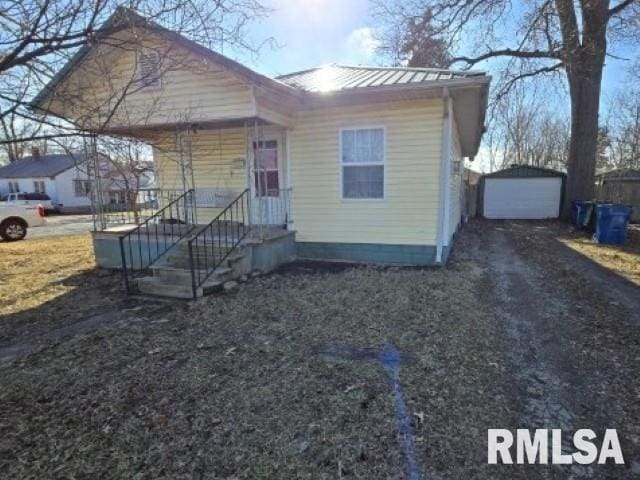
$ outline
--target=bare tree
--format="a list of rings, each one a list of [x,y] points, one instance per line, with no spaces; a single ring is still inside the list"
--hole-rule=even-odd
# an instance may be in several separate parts
[[[610,168],[640,168],[640,92],[636,87],[629,90],[620,90],[611,101],[609,121],[607,126],[609,141],[608,149]]]
[[[131,36],[125,39],[118,35],[126,27],[133,33],[139,27],[138,20],[143,17],[147,23],[159,26],[211,48],[220,49],[224,46],[257,51],[245,38],[244,29],[249,21],[269,14],[269,10],[257,0],[88,0],[81,1],[60,0],[5,0],[0,7],[0,114],[0,125],[5,126],[0,134],[0,144],[5,145],[50,138],[78,136],[86,125],[73,124],[41,111],[37,113],[30,109],[30,101],[37,92],[41,91],[66,62],[82,48],[100,43],[107,44],[112,48],[135,49],[141,45],[132,45]],[[7,147],[7,155],[11,159],[19,152],[13,147]],[[116,110],[123,99],[110,99],[110,105]],[[130,90],[120,88],[119,94],[128,94]],[[117,16],[112,15],[118,11],[123,14]]]
[[[607,0],[535,0],[514,3],[508,0],[410,0],[395,8],[386,2],[374,0],[381,10],[395,12],[389,18],[397,22],[398,18],[419,18],[426,12],[430,13],[434,35],[445,37],[451,46],[462,50],[471,50],[475,54],[454,56],[453,61],[470,67],[492,59],[503,59],[502,67],[506,79],[499,94],[507,92],[518,80],[559,71],[565,72],[571,100],[571,131],[567,169],[568,176],[563,215],[568,217],[572,200],[593,198],[598,134],[598,121],[602,74],[606,56],[610,53],[610,44],[637,41],[640,21],[640,0],[621,0],[614,2]]]
[[[537,86],[529,81],[515,85],[510,94],[499,98],[491,111],[491,127],[489,135],[485,140],[485,146],[488,146],[492,155],[492,168],[505,168],[513,164],[529,165],[557,169],[565,169],[567,160],[569,143],[569,124],[564,115],[548,107],[544,97]]]
[[[426,67],[447,68],[452,61],[447,42],[438,35],[433,24],[433,16],[430,9],[426,9],[419,15],[404,15],[401,7],[399,12],[387,9],[380,15],[381,19],[387,23],[389,28],[380,38],[381,42],[380,51],[388,57],[394,65],[406,65],[412,67]],[[396,22],[388,22],[390,14],[395,17]]]

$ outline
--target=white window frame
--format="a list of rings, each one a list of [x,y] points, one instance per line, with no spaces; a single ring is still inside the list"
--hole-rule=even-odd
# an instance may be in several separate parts
[[[256,198],[274,198],[276,199],[280,197],[283,187],[282,156],[281,158],[282,152],[281,139],[276,135],[266,135],[258,141],[252,140],[251,147],[255,143],[257,146],[261,143],[266,144],[267,142],[276,141],[277,168],[278,176],[278,196],[267,196],[269,195],[258,196],[257,188],[255,184],[256,164],[256,158],[252,155],[253,164],[250,168],[253,173],[253,177],[249,179],[252,181],[253,196]]]
[[[20,193],[20,188],[19,181],[10,181],[12,180],[8,181],[9,187],[9,192],[12,193]]]
[[[39,193],[46,194],[46,188],[45,181],[43,180],[35,180],[33,181],[34,187],[34,191],[35,193]]]
[[[339,133],[339,146],[338,153],[339,175],[339,185],[340,197],[343,202],[378,202],[385,201],[387,197],[387,128],[383,125],[354,125],[340,128]],[[358,130],[382,130],[383,134],[383,147],[382,162],[352,163],[343,163],[343,132],[348,131],[356,131]],[[382,197],[376,198],[353,198],[344,196],[343,173],[344,166],[352,167],[378,166],[383,166],[383,193]]]
[[[160,70],[161,58],[160,53],[154,50],[147,49],[144,49],[136,51],[136,73],[135,82],[138,88],[146,90],[157,90],[161,89],[163,84],[162,77]],[[152,54],[158,56],[158,68],[157,83],[146,83],[150,79],[143,79],[140,64],[140,59],[141,55],[150,55]]]
[[[81,179],[73,179],[74,197],[78,198],[89,197],[91,185],[89,180]],[[82,186],[78,192],[78,185]]]

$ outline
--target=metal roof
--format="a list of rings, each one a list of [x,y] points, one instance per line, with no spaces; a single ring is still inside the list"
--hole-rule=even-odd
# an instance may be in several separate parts
[[[88,157],[84,154],[76,153],[78,154],[61,154],[41,155],[38,157],[28,156],[0,168],[0,178],[18,178],[41,177],[53,177],[83,161]]]
[[[545,168],[526,165],[512,165],[511,167],[491,173],[482,176],[486,178],[506,178],[529,177],[563,177],[567,175],[562,172]]]
[[[530,177],[565,177],[567,174],[549,168],[535,167],[531,165],[511,165],[510,167],[503,170],[499,170],[496,172],[488,173],[482,176],[485,178],[507,178]]]
[[[598,179],[609,181],[640,181],[640,169],[622,168],[624,169],[617,169],[606,172],[601,173],[597,175]]]
[[[426,85],[485,76],[485,72],[471,71],[460,71],[425,68],[356,66],[333,64],[289,74],[276,77],[277,80],[290,86],[308,92],[316,93],[341,91],[369,87],[403,86],[408,85]]]

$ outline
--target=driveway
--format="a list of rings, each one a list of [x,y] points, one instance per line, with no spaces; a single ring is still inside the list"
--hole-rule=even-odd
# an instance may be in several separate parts
[[[27,238],[38,238],[50,236],[65,235],[88,232],[93,229],[93,223],[91,214],[85,214],[81,215],[50,215],[46,217],[47,222],[44,226],[28,229]]]
[[[256,277],[227,293],[192,302],[165,302],[123,297],[119,277],[81,267],[73,271],[81,244],[72,247],[56,236],[46,241],[49,248],[67,256],[57,260],[66,270],[43,265],[37,293],[47,300],[38,305],[10,299],[11,314],[2,317],[4,360],[0,365],[3,387],[0,391],[0,469],[10,478],[48,478],[52,471],[64,478],[150,478],[469,479],[638,479],[640,468],[640,288],[617,271],[600,266],[564,243],[574,235],[562,224],[550,222],[473,222],[463,227],[447,268],[383,268],[298,262],[269,275]],[[600,438],[605,428],[617,429],[627,465],[551,465],[521,466],[487,465],[487,428],[546,428],[563,428],[566,449],[572,453],[571,436],[577,428],[593,428]],[[7,243],[0,251],[19,248]]]
[[[617,428],[626,460],[632,465],[636,475],[613,468],[574,466],[565,470],[566,474],[579,478],[640,478],[639,420],[637,406],[640,392],[638,388],[640,309],[640,287],[623,277],[569,248],[561,240],[570,232],[566,225],[553,222],[478,222],[468,226],[456,261],[476,260],[483,272],[479,285],[487,308],[491,311],[501,333],[500,341],[513,387],[515,414],[523,428],[558,428],[570,433],[581,428],[590,428],[601,434],[605,428]],[[568,451],[574,451],[569,436],[564,444]]]

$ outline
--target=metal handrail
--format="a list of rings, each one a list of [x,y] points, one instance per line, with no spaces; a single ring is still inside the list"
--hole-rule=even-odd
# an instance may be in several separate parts
[[[127,293],[131,293],[130,275],[132,277],[135,271],[144,271],[189,233],[195,223],[196,210],[194,196],[194,190],[190,189],[173,200],[160,210],[133,229],[119,237],[124,282]],[[135,235],[137,243],[135,249],[132,243]],[[146,241],[146,246],[143,250],[142,243]],[[153,235],[150,231],[154,227]],[[186,224],[186,228],[181,227]],[[127,262],[127,252],[129,256]]]
[[[204,284],[214,272],[229,256],[234,251],[250,230],[250,189],[247,188],[229,203],[214,219],[195,233],[187,242],[192,282],[192,291],[195,299],[197,296],[197,289]]]

